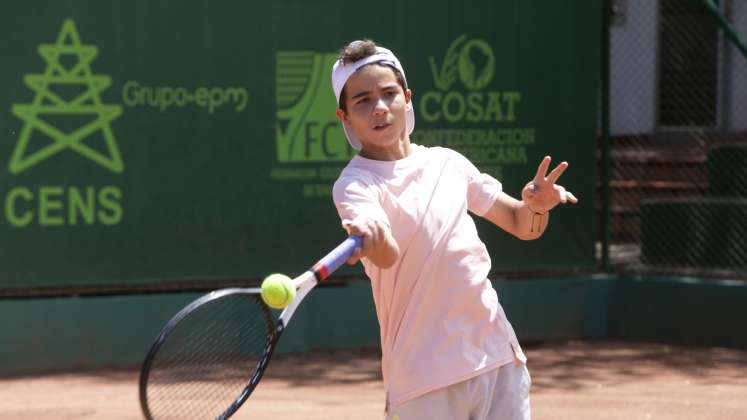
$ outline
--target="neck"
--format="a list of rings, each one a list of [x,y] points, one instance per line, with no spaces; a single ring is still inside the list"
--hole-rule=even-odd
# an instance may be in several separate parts
[[[387,147],[378,147],[367,144],[363,146],[359,153],[362,157],[373,160],[386,161],[393,161],[405,158],[412,153],[412,147],[410,141],[409,136],[404,136],[395,143]]]

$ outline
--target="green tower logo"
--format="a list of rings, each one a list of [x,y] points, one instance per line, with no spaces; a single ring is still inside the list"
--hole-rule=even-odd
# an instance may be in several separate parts
[[[337,58],[336,54],[317,53],[312,51],[281,51],[276,53],[276,141],[278,162],[327,162],[346,161],[351,157],[353,152],[347,142],[339,121],[335,115],[336,106],[331,84],[331,68]]]
[[[31,103],[17,104],[12,105],[12,113],[25,122],[11,158],[8,170],[13,174],[18,174],[67,149],[71,149],[95,163],[116,173],[122,172],[124,167],[110,123],[121,115],[122,107],[118,105],[103,104],[99,94],[112,84],[109,76],[93,74],[89,65],[98,54],[97,46],[82,44],[74,21],[66,19],[54,44],[41,44],[38,48],[39,54],[47,64],[44,74],[27,74],[24,78],[24,84],[36,93]],[[83,142],[97,133],[101,133],[106,149],[105,154]],[[29,147],[35,131],[47,137],[53,142],[35,150]],[[60,117],[68,117],[75,123],[72,127],[69,120],[65,128],[60,128]]]

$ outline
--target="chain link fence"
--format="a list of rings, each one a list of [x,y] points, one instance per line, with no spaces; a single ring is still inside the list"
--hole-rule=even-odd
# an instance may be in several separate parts
[[[608,188],[608,218],[603,227],[606,231],[606,259],[613,269],[654,273],[714,276],[747,275],[747,49],[743,43],[747,38],[747,0],[610,0],[609,37],[609,143],[608,177],[599,187]]]

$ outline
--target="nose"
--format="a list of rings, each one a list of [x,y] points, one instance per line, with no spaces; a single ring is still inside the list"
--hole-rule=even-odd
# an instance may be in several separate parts
[[[383,98],[377,98],[375,102],[373,110],[373,113],[378,115],[386,113],[388,110],[388,106],[384,100]]]

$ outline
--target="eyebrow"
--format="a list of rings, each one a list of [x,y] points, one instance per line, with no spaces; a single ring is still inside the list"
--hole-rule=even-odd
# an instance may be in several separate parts
[[[381,87],[381,90],[386,91],[388,90],[395,89],[399,86],[397,83],[391,83]],[[362,91],[352,96],[351,99],[355,100],[354,99],[368,95],[372,92],[370,91]]]
[[[366,96],[366,95],[370,94],[370,91],[362,91],[352,96],[351,99],[356,99],[360,97]]]

